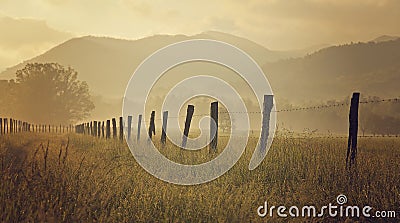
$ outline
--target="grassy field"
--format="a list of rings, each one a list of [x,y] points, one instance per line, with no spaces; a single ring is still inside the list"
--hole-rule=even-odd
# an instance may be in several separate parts
[[[400,138],[362,138],[359,142],[358,165],[351,173],[345,169],[346,139],[308,138],[296,139],[287,134],[277,135],[264,162],[255,170],[249,171],[247,167],[257,139],[251,139],[245,153],[234,167],[226,174],[214,181],[197,186],[179,186],[163,182],[150,175],[137,164],[126,145],[116,140],[95,139],[89,136],[75,135],[53,135],[25,133],[0,137],[1,180],[0,189],[0,214],[2,222],[26,221],[71,222],[90,222],[94,221],[111,222],[203,222],[322,221],[365,221],[369,219],[297,218],[258,217],[257,208],[267,200],[270,204],[287,206],[296,205],[310,205],[321,206],[336,202],[336,197],[340,194],[346,194],[349,204],[358,205],[368,205],[381,210],[398,210],[400,206]],[[180,150],[168,145],[163,152],[178,160],[187,158]],[[194,154],[191,161],[210,160],[208,152],[204,150]],[[400,220],[398,215],[397,219],[379,219],[396,222]]]

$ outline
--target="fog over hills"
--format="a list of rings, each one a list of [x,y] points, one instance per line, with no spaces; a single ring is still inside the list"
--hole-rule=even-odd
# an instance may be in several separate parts
[[[178,35],[158,35],[136,40],[128,40],[103,37],[95,37],[89,36],[71,39],[51,49],[45,53],[6,70],[0,74],[0,79],[8,79],[15,78],[15,71],[22,68],[26,63],[35,62],[56,62],[66,66],[70,66],[79,72],[79,79],[87,81],[95,101],[96,109],[93,114],[101,118],[120,113],[121,109],[120,105],[127,82],[138,65],[147,57],[158,49],[175,42],[192,39],[213,39],[223,41],[238,47],[248,53],[261,66],[269,80],[277,98],[286,100],[294,104],[298,104],[310,101],[323,101],[331,99],[342,99],[351,94],[354,90],[358,90],[368,95],[377,95],[383,97],[395,97],[400,95],[398,84],[400,80],[400,39],[387,36],[382,36],[367,43],[359,43],[336,46],[318,45],[303,50],[283,51],[270,50],[250,40],[220,32],[210,31],[192,36]],[[213,66],[200,69],[198,65],[190,65],[176,71],[185,74],[198,72],[207,73],[220,72],[219,75],[236,81],[231,75],[236,75],[224,69],[215,70]]]
[[[267,74],[276,94],[283,98],[289,98],[293,101],[300,100],[307,100],[307,98],[320,100],[332,98],[342,98],[351,94],[351,92],[356,90],[360,91],[364,94],[385,97],[395,97],[400,95],[400,91],[398,85],[400,82],[400,39],[387,41],[350,44],[345,45],[328,47],[310,55],[300,58],[289,59],[271,63],[266,63],[262,68]]]
[[[173,36],[169,35],[158,35],[136,40],[127,40],[102,37],[95,37],[89,36],[78,38],[74,38],[55,47],[43,54],[8,69],[0,74],[0,79],[9,79],[15,77],[15,71],[23,67],[26,63],[33,62],[57,62],[65,66],[70,66],[78,71],[80,79],[87,81],[92,91],[96,95],[100,95],[113,98],[118,97],[122,97],[128,80],[138,65],[148,56],[160,48],[176,42],[192,39],[213,39],[223,41],[236,46],[242,49],[252,56],[259,64],[276,61],[280,59],[302,56],[308,52],[296,50],[297,51],[275,51],[269,50],[262,46],[249,40],[221,32],[211,31],[192,36],[178,35]]]

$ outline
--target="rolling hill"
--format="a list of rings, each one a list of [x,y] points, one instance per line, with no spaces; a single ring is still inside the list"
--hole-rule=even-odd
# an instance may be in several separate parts
[[[286,99],[291,103],[299,104],[310,101],[324,101],[330,99],[342,99],[350,95],[355,90],[361,91],[365,95],[376,95],[382,97],[395,97],[400,96],[400,91],[398,85],[400,81],[400,39],[382,37],[367,43],[359,43],[328,47],[318,46],[304,50],[290,51],[272,51],[250,40],[224,33],[211,31],[192,36],[178,35],[158,35],[136,40],[128,40],[89,36],[71,39],[51,49],[45,53],[8,69],[0,74],[0,79],[10,79],[15,77],[15,71],[30,62],[57,62],[65,66],[70,66],[79,72],[79,79],[86,81],[89,85],[96,105],[94,116],[106,117],[115,114],[119,114],[121,101],[127,83],[136,68],[145,58],[158,49],[169,44],[185,40],[199,38],[220,40],[234,45],[244,50],[261,65],[270,82],[275,94],[278,99]],[[189,73],[199,71],[198,66],[187,66],[178,72]],[[201,72],[214,72],[209,67]],[[232,75],[224,70],[218,70],[225,75]]]
[[[267,63],[263,66],[263,70],[267,73],[272,86],[276,91],[274,92],[282,98],[287,98],[293,101],[307,101],[308,99],[319,100],[334,98],[342,98],[350,95],[352,91],[359,90],[365,95],[374,95],[384,97],[395,97],[400,96],[400,39],[386,41],[349,44],[339,46],[335,46],[322,49],[317,52],[302,58],[289,59],[271,63]]]
[[[286,58],[301,56],[309,51],[275,51],[269,50],[262,46],[249,40],[221,32],[210,31],[193,36],[177,35],[173,36],[167,35],[158,35],[136,40],[127,40],[102,37],[97,37],[89,36],[71,39],[51,49],[45,53],[8,69],[0,74],[0,79],[10,79],[15,77],[15,71],[22,68],[26,63],[35,62],[57,62],[65,66],[70,66],[78,71],[80,79],[87,81],[93,94],[111,98],[121,98],[124,92],[127,83],[137,66],[148,56],[160,48],[176,42],[191,39],[213,39],[223,41],[236,46],[244,50],[249,54],[260,64],[271,62]]]

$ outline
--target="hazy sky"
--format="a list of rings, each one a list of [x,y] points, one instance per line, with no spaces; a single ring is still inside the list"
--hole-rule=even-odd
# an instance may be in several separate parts
[[[166,34],[194,34],[209,30],[214,30],[226,32],[244,37],[257,42],[271,49],[281,50],[301,48],[319,44],[334,44],[355,41],[367,41],[383,34],[392,35],[400,35],[400,0],[255,0],[183,1],[179,0],[165,1],[157,0],[153,1],[113,0],[0,0],[0,71],[8,67],[37,55],[54,46],[74,36],[91,35],[109,36],[121,38],[134,39],[159,33]]]

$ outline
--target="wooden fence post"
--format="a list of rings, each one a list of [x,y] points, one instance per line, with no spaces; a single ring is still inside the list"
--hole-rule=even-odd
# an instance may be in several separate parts
[[[164,111],[163,114],[162,132],[161,137],[161,142],[164,146],[166,142],[166,137],[167,125],[168,115],[168,111]]]
[[[4,119],[0,118],[0,135],[4,134],[3,133],[3,125],[2,120]]]
[[[153,139],[152,138],[153,133],[155,136],[155,111],[152,111],[151,114],[149,128],[148,132],[149,140]]]
[[[3,129],[5,131],[3,131],[5,135],[7,132],[7,119],[5,118],[3,118]]]
[[[110,124],[110,120],[107,120],[106,123],[106,139],[109,139],[111,135],[110,128],[111,130]]]
[[[131,138],[132,123],[132,116],[128,116],[128,130],[127,128],[128,136],[128,140],[132,139]]]
[[[14,129],[13,131],[14,125],[13,127],[14,123],[14,122],[12,118],[8,119],[10,120],[10,130],[9,131],[11,134],[14,133]]]
[[[188,135],[190,127],[191,121],[194,111],[194,106],[192,105],[188,105],[187,110],[186,118],[185,123],[184,134],[182,138],[182,141],[181,148],[185,148],[186,147]]]
[[[93,131],[92,136],[97,136],[97,128],[98,124],[97,126],[97,121],[94,121],[93,124]]]
[[[356,164],[357,146],[358,123],[358,117],[359,99],[360,93],[358,92],[354,92],[351,99],[350,109],[349,116],[349,126],[348,145],[346,159],[346,167],[350,168],[352,164]]]
[[[210,108],[210,118],[211,116],[210,123],[210,149],[215,152],[217,148],[218,140],[218,102],[212,102]]]
[[[113,134],[113,138],[116,138],[117,134],[117,132],[116,119],[114,118],[112,118],[112,126]]]
[[[138,143],[140,139],[141,125],[142,119],[142,115],[139,115],[138,117],[138,121],[137,136],[137,141]]]
[[[270,116],[273,106],[273,95],[264,95],[263,109],[262,118],[262,125],[260,143],[260,151],[263,155],[266,151],[266,148],[268,140],[269,134],[270,120]]]
[[[123,117],[120,117],[119,120],[119,137],[120,141],[123,141],[124,138],[123,133],[124,135],[123,130],[123,124],[124,126],[123,121]]]
[[[91,136],[95,135],[94,134],[94,126],[92,120],[90,123],[90,128]]]
[[[105,124],[103,120],[102,123],[102,138],[106,137],[105,136],[105,132],[104,134],[105,130]]]
[[[97,137],[100,138],[101,134],[101,121],[98,121],[98,126],[97,130],[98,132]]]

